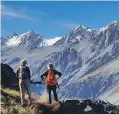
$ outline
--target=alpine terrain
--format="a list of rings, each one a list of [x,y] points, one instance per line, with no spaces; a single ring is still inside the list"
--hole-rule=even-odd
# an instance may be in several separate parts
[[[52,63],[56,69],[62,72],[63,74],[59,80],[60,89],[58,90],[58,94],[61,100],[68,98],[72,99],[77,98],[98,98],[106,101],[106,100],[114,104],[119,104],[119,21],[115,21],[97,30],[91,28],[87,26],[81,25],[78,26],[62,37],[57,37],[53,40],[54,39],[47,40],[41,35],[36,33],[32,30],[21,34],[14,33],[6,37],[1,37],[1,42],[2,46],[1,50],[2,62],[8,64],[16,71],[19,65],[19,62],[23,59],[27,60],[29,66],[31,70],[32,76],[32,80],[41,80],[40,77],[41,73],[46,69],[47,64]],[[45,84],[40,85],[32,85],[32,91],[40,95],[45,92]]]

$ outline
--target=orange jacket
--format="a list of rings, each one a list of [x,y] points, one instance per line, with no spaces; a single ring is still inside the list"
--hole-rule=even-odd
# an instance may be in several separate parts
[[[42,80],[44,75],[46,78],[45,79],[45,83],[49,85],[57,85],[58,83],[57,79],[56,79],[55,75],[59,75],[59,78],[62,74],[61,73],[53,69],[54,70],[48,70],[44,72],[41,76]]]
[[[50,70],[48,70],[48,74],[45,80],[45,83],[49,85],[57,85],[58,83],[56,78],[55,77],[54,73]]]

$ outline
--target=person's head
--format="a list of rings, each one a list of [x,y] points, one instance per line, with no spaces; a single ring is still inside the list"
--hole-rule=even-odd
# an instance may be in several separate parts
[[[52,71],[53,67],[53,64],[48,64],[47,67],[48,71],[50,68]]]
[[[22,65],[20,66],[24,66],[28,63],[27,62],[26,60],[22,60],[20,64]]]

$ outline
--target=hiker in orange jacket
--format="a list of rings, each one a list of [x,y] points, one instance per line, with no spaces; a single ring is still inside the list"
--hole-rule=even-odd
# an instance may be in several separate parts
[[[59,71],[55,70],[53,64],[49,64],[48,66],[47,64],[47,70],[41,75],[41,79],[44,81],[45,81],[47,89],[47,90],[49,97],[49,103],[52,103],[51,96],[51,91],[53,91],[55,101],[58,101],[58,97],[56,91],[58,83],[57,79],[60,78],[62,74],[60,73],[62,72],[57,72]],[[58,75],[60,77],[56,78],[56,76],[54,75]]]

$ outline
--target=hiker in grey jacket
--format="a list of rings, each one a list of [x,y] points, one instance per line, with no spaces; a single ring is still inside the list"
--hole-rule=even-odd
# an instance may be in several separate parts
[[[21,63],[20,67],[19,68],[16,73],[16,75],[19,81],[19,85],[21,96],[21,104],[22,106],[26,105],[25,100],[25,92],[27,91],[28,96],[29,100],[29,102],[27,103],[31,104],[31,95],[30,84],[30,80],[31,74],[30,76],[30,71],[29,67],[26,66],[27,63],[26,60],[22,60]]]

